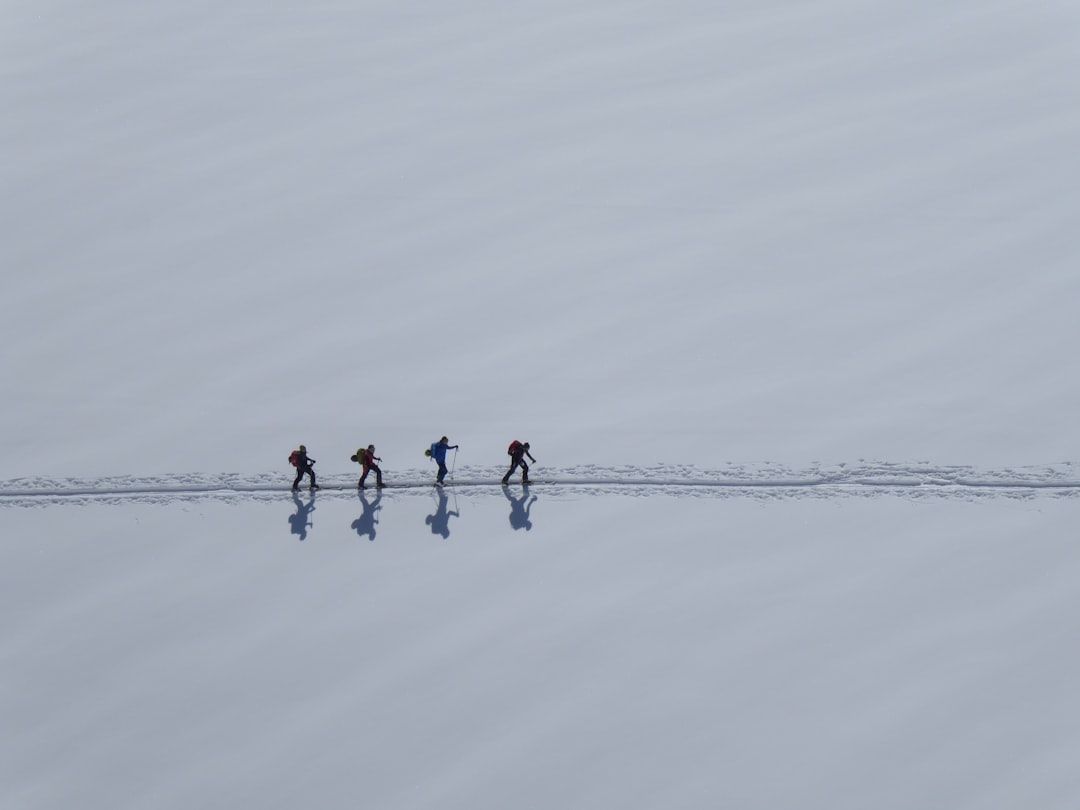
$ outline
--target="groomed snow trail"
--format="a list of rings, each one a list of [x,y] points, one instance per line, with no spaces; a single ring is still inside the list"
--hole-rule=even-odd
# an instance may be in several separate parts
[[[615,468],[591,465],[566,468],[534,467],[531,478],[538,491],[561,495],[594,495],[745,496],[777,498],[892,495],[964,499],[997,496],[1020,498],[1042,495],[1069,496],[1080,495],[1080,473],[1070,462],[1044,467],[1021,467],[993,470],[962,466],[940,466],[918,463],[860,462],[856,464],[819,465],[798,469],[776,464],[738,465],[716,468],[664,464]],[[93,479],[26,477],[0,482],[0,507],[31,507],[58,503],[111,502],[167,502],[210,497],[223,500],[274,497],[290,492],[292,475],[287,471],[249,475],[230,473],[167,474],[150,476],[116,476]],[[448,483],[461,494],[500,493],[503,467],[462,467]],[[384,494],[428,492],[432,487],[435,469],[396,471],[383,467],[388,486]],[[334,473],[319,477],[320,495],[356,494],[356,473]],[[521,487],[519,477],[509,486]],[[299,493],[310,493],[304,485]],[[374,495],[374,486],[365,492]]]

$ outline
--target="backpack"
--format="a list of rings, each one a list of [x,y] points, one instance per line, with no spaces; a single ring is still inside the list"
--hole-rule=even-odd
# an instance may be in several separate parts
[[[366,466],[369,462],[367,448],[362,448],[364,449],[359,449],[353,459],[358,463]]]
[[[299,461],[299,451],[294,450],[290,454],[288,458],[289,463],[293,466],[297,468]]]
[[[507,454],[511,456],[515,455],[515,453],[520,452],[522,445],[518,440],[513,440],[510,444],[508,448]]]

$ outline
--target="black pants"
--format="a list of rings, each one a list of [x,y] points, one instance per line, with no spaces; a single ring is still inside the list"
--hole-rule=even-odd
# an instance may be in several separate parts
[[[362,474],[359,480],[358,486],[362,488],[369,472],[370,471],[374,471],[376,475],[376,485],[380,487],[383,485],[381,470],[376,464],[364,465]]]
[[[502,479],[503,483],[508,483],[510,478],[518,468],[520,466],[522,470],[522,478],[523,482],[528,480],[528,465],[524,460],[523,456],[513,456],[510,469]]]
[[[298,471],[292,486],[293,489],[297,489],[304,475],[307,474],[310,479],[310,486],[314,488],[316,484],[314,470],[310,465],[305,467],[298,467]]]

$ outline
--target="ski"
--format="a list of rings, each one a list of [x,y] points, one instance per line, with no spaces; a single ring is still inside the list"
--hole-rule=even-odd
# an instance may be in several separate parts
[[[559,483],[553,480],[531,479],[527,482],[513,481],[503,484],[500,480],[486,480],[446,481],[439,483],[424,481],[386,483],[381,487],[374,485],[366,485],[362,488],[352,484],[321,484],[314,490],[307,487],[291,490],[292,494],[323,492],[354,492],[367,494],[376,493],[382,490],[454,489],[495,487],[506,488],[527,488],[535,486],[548,486]],[[284,491],[291,491],[287,486]]]

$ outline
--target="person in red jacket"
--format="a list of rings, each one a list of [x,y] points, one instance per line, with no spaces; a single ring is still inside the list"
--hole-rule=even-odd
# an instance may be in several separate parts
[[[381,469],[375,462],[382,460],[374,455],[375,447],[372,443],[365,449],[358,450],[354,459],[359,463],[363,465],[363,471],[358,483],[358,489],[365,489],[365,481],[369,472],[373,470],[376,475],[376,484],[377,488],[385,487],[382,477]]]

